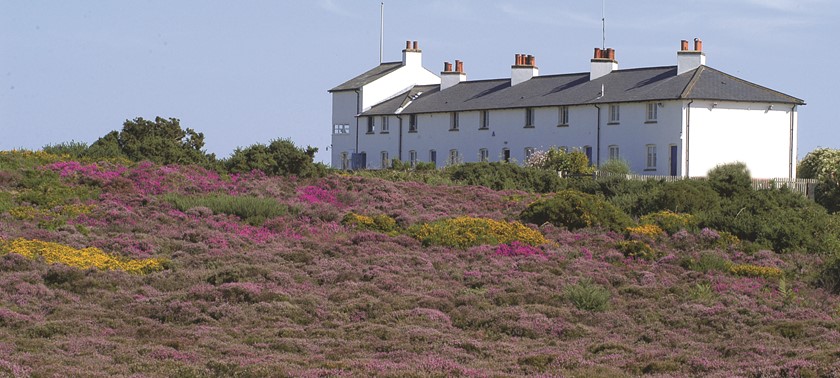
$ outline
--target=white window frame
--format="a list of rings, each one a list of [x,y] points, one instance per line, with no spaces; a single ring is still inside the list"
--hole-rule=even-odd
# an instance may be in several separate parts
[[[647,103],[646,110],[646,123],[656,123],[658,118],[658,104],[653,102],[649,103]]]
[[[489,150],[486,148],[481,148],[479,151],[479,162],[489,162]]]
[[[459,113],[457,112],[452,112],[450,116],[450,127],[449,131],[458,131],[459,129]]]
[[[417,163],[417,151],[415,150],[410,150],[409,153],[409,158],[410,166],[411,168],[415,168]]]
[[[429,151],[429,162],[434,163],[436,166],[437,164],[437,155],[436,150],[432,149],[430,150]]]
[[[350,132],[350,125],[348,124],[334,124],[333,127],[333,134],[336,135],[340,135],[349,134]]]
[[[535,120],[535,112],[534,108],[530,107],[529,108],[525,108],[525,128],[532,128],[536,126],[534,124]]]
[[[610,145],[608,146],[609,160],[615,160],[620,159],[620,150],[619,145]]]
[[[408,132],[413,133],[419,132],[418,131],[418,125],[417,118],[416,114],[409,114],[409,123]]]
[[[534,147],[525,147],[524,150],[524,161],[527,162],[529,158],[533,155],[536,150]]]
[[[390,161],[388,151],[381,151],[380,155],[381,159],[381,169],[386,169],[390,167]]]
[[[656,170],[657,166],[657,149],[655,144],[646,144],[646,170]]]
[[[569,126],[569,110],[567,106],[560,106],[558,109],[558,127],[565,127]]]
[[[609,124],[616,124],[620,123],[620,105],[618,104],[612,104],[610,105],[609,106]]]
[[[389,117],[387,116],[382,116],[381,119],[381,125],[380,129],[381,129],[380,133],[388,133],[389,131]]]
[[[375,117],[369,115],[367,125],[367,129],[366,133],[368,134],[372,134],[375,133]]]
[[[485,130],[489,129],[489,111],[485,110],[484,110],[480,112],[480,121],[479,130]]]
[[[460,155],[458,149],[450,149],[449,152],[449,156],[448,160],[447,165],[455,165],[459,163],[460,161]]]

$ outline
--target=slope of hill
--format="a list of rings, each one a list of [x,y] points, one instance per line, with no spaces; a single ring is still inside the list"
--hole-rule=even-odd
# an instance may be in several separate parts
[[[537,247],[517,242],[456,248],[418,241],[409,229],[424,223],[458,216],[513,221],[538,195],[473,187],[439,186],[337,175],[311,181],[255,174],[224,177],[196,167],[95,165],[72,162],[46,162],[34,170],[0,170],[0,376],[525,376],[634,376],[644,374],[668,376],[840,376],[840,298],[806,282],[821,259],[809,254],[777,254],[771,251],[745,252],[713,230],[633,235],[590,229],[570,231],[546,224],[537,228],[548,241]],[[643,240],[657,252],[654,259],[631,258],[619,250],[629,240]],[[396,222],[381,228],[367,221],[376,217]]]

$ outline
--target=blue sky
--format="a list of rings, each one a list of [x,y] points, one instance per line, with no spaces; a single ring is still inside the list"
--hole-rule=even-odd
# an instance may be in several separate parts
[[[379,63],[379,1],[360,0],[266,1],[165,0],[123,1],[47,1],[1,0],[0,5],[0,150],[19,148],[39,149],[45,145],[73,140],[90,143],[112,130],[119,130],[127,118],[179,117],[183,126],[205,133],[206,149],[220,157],[228,157],[234,148],[289,137],[297,144],[319,147],[319,161],[327,161],[331,127],[331,100],[327,90]],[[818,147],[840,148],[840,126],[834,111],[838,108],[840,76],[835,68],[840,60],[840,2],[831,0],[606,0],[607,46],[615,49],[621,68],[674,65],[680,39],[702,38],[708,66],[805,100],[807,105],[800,108],[799,157]],[[444,61],[462,60],[469,79],[508,78],[515,53],[534,54],[542,75],[588,71],[593,47],[601,47],[601,1],[525,0],[385,1],[385,61],[399,61],[406,40],[419,40],[425,67],[439,73]]]

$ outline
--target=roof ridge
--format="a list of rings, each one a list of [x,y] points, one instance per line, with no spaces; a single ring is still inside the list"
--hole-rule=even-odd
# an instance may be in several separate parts
[[[776,90],[769,88],[735,76],[719,70],[715,69],[711,67],[703,66],[707,69],[715,72],[753,87],[761,90],[770,92],[776,94],[780,94],[793,100],[796,100],[793,102],[800,102],[804,104],[804,100],[798,98]]]
[[[693,74],[686,86],[680,94],[678,98],[687,98],[693,90],[700,77],[706,66],[702,65],[695,69]]]

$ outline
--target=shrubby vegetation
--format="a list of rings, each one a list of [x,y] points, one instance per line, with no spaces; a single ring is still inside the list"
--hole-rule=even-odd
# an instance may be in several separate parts
[[[573,230],[591,227],[600,227],[615,231],[621,231],[632,223],[631,218],[603,199],[596,196],[574,191],[566,190],[555,193],[547,198],[531,203],[520,215],[524,221],[540,225],[548,223]]]
[[[300,177],[320,177],[325,175],[327,168],[322,164],[313,162],[317,148],[309,146],[305,149],[297,148],[292,141],[287,139],[277,139],[272,141],[267,145],[257,144],[244,148],[237,148],[231,156],[223,162],[227,171],[233,173],[241,173],[259,170],[269,175],[294,175]]]
[[[799,164],[797,172],[798,176],[802,178],[817,179],[821,181],[817,187],[816,194],[816,201],[832,212],[836,212],[840,211],[840,150],[824,148],[818,148],[806,155],[804,159]]]

